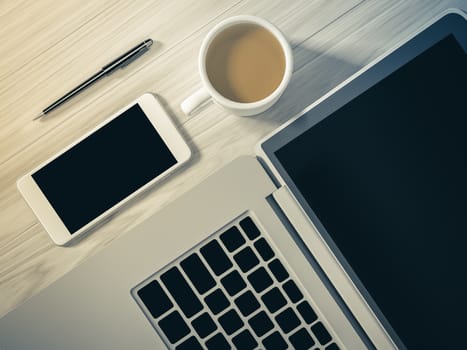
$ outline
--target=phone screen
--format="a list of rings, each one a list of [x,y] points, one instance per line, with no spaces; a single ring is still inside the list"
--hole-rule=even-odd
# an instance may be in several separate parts
[[[72,234],[177,163],[176,159],[139,105],[136,104],[33,174],[33,178],[68,230]]]

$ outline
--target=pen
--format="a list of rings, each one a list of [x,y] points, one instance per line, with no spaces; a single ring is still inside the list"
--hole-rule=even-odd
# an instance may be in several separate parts
[[[57,100],[47,107],[37,116],[33,120],[39,119],[51,111],[55,109],[99,80],[105,76],[111,74],[118,69],[123,68],[145,53],[153,43],[153,39],[147,39],[130,50],[103,67],[101,70]]]

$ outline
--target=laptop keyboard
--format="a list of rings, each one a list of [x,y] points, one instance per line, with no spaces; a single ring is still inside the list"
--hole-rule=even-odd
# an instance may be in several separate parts
[[[153,326],[169,348],[178,350],[215,349],[314,349],[339,350],[330,333],[314,311],[310,301],[303,293],[303,289],[298,285],[296,280],[283,265],[282,258],[260,230],[251,217],[247,215],[220,232],[213,235],[185,254],[135,287],[132,292],[137,302]]]

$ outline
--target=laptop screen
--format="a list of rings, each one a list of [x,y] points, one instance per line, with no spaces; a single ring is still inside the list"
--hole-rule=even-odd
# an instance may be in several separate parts
[[[461,343],[467,331],[467,110],[467,56],[454,37],[449,35],[316,125],[275,152],[276,157],[319,219],[329,235],[400,338],[409,349],[452,348]]]

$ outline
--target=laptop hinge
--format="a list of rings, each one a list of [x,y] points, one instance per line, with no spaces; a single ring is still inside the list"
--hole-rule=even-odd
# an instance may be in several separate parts
[[[287,186],[282,186],[271,194],[274,200],[282,211],[300,239],[308,250],[329,279],[332,285],[347,279],[346,275],[325,241],[314,224],[295,198]]]
[[[325,270],[332,269],[334,273],[339,269],[338,264],[332,263],[330,264],[325,262],[335,262],[335,258],[329,249],[326,242],[320,235],[318,230],[298,202],[288,187],[284,185],[272,193],[273,200],[283,213],[289,223],[293,228],[296,235],[301,239],[302,243],[311,254],[319,265],[323,264],[325,265],[320,267]]]
[[[286,217],[289,224],[293,227],[296,236],[298,236],[301,242],[311,255],[311,258],[314,262],[313,266],[320,276],[323,282],[341,307],[346,316],[351,320],[356,330],[360,335],[362,339],[370,349],[376,348],[357,320],[354,313],[348,307],[349,304],[354,306],[353,310],[359,314],[363,313],[354,305],[359,304],[358,308],[364,310],[363,314],[367,313],[367,306],[361,303],[363,297],[358,293],[349,293],[349,291],[356,291],[355,287],[334,255],[325,240],[321,235],[315,225],[298,202],[288,187],[284,185],[279,188],[272,193],[273,200]],[[384,341],[388,349],[396,348],[388,336],[383,330],[385,337]]]
[[[287,186],[283,185],[272,193],[273,198],[284,213],[288,218],[290,222],[298,233],[302,232],[306,232],[310,230],[316,231],[314,226],[308,217],[305,212],[300,206],[295,198]]]

